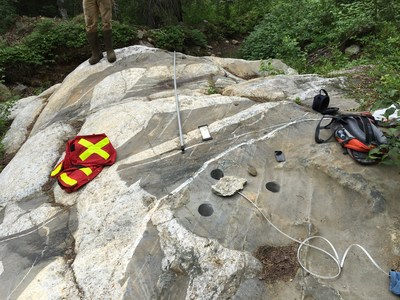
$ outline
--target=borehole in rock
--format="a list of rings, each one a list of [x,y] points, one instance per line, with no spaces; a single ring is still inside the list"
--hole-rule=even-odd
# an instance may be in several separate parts
[[[269,182],[267,183],[266,184],[266,189],[274,193],[276,193],[280,191],[280,185],[278,183],[274,182]]]
[[[222,170],[218,169],[213,169],[215,170],[212,170],[210,174],[212,178],[216,179],[217,180],[222,179],[220,178],[224,177],[224,174]]]
[[[201,216],[203,216],[207,217],[212,215],[214,211],[212,206],[210,204],[206,203],[199,205],[198,211]]]

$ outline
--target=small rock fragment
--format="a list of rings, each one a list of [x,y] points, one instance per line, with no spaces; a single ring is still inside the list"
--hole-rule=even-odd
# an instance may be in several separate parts
[[[248,166],[247,170],[250,175],[255,177],[256,175],[257,177],[257,171],[255,167],[251,165],[248,165]]]
[[[212,186],[212,192],[217,195],[225,197],[234,195],[236,192],[242,190],[247,181],[246,179],[232,176],[226,176],[222,178],[216,184]]]

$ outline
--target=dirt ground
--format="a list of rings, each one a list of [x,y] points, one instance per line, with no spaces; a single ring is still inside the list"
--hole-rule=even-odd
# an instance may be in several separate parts
[[[297,244],[290,244],[292,245],[275,247],[267,245],[261,246],[255,251],[254,256],[262,263],[263,267],[262,271],[259,275],[259,279],[264,281],[268,283],[273,283],[277,281],[288,281],[294,278],[296,274],[299,267],[296,254],[297,250]]]

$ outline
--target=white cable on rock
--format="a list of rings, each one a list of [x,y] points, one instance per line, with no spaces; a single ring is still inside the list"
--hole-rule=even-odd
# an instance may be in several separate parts
[[[297,252],[297,258],[300,265],[305,271],[318,278],[325,279],[333,279],[338,278],[341,273],[344,263],[348,253],[352,247],[357,247],[361,249],[366,255],[376,268],[382,272],[387,276],[390,274],[383,269],[382,269],[371,256],[366,250],[365,248],[358,244],[351,244],[345,251],[341,260],[335,248],[331,242],[325,238],[321,236],[312,236],[307,238],[303,241],[298,240],[290,236],[275,226],[257,205],[241,192],[239,191],[238,193],[255,207],[261,214],[268,223],[276,230],[289,239],[299,244]],[[321,275],[311,271],[302,263],[301,258],[301,249],[305,246],[310,247],[323,253],[330,257],[335,263],[337,267],[337,272],[335,275],[327,276]],[[332,254],[325,250],[319,247],[309,244],[312,239],[320,239],[326,242],[330,247],[333,253]]]

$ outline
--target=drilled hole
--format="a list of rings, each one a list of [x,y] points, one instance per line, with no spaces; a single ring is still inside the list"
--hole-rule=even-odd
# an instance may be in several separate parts
[[[220,178],[224,177],[224,174],[222,170],[218,169],[214,169],[213,171],[212,169],[210,176],[211,174],[211,177],[217,180],[222,179]]]
[[[268,182],[266,185],[266,189],[274,193],[276,193],[280,191],[280,187],[278,183],[274,182]]]
[[[199,214],[202,216],[203,216],[207,217],[212,215],[214,211],[211,205],[204,203],[206,204],[201,204],[198,209]]]

